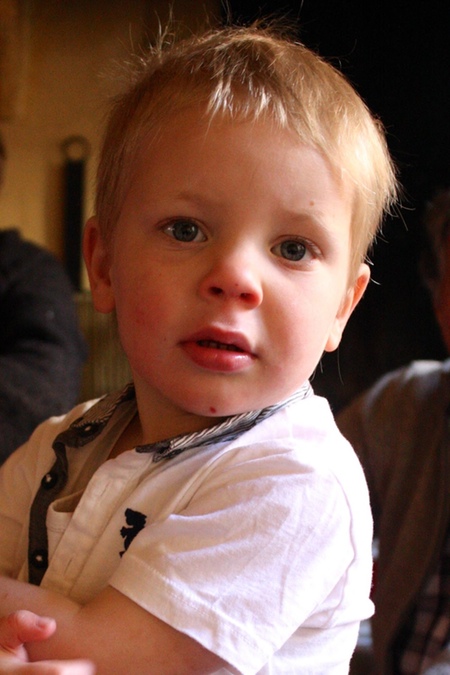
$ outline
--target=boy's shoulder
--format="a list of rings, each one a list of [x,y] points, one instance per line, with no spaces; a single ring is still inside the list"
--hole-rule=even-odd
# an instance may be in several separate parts
[[[323,397],[313,394],[305,398],[294,401],[260,424],[256,426],[243,437],[235,441],[236,446],[256,444],[262,453],[265,447],[268,453],[280,454],[285,457],[289,456],[291,461],[300,465],[307,465],[317,474],[332,474],[341,482],[341,473],[345,482],[345,475],[354,475],[360,471],[360,466],[352,447],[338,428],[328,401]]]
[[[288,434],[297,440],[320,443],[325,442],[330,438],[334,439],[342,437],[337,427],[332,410],[328,401],[325,397],[313,394],[301,400],[295,401],[290,405],[285,408],[277,418],[276,422],[280,436]]]

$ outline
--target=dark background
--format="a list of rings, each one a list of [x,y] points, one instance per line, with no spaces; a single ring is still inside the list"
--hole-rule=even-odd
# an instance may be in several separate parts
[[[387,131],[389,146],[397,165],[403,190],[402,207],[398,216],[388,219],[372,254],[372,282],[349,323],[338,352],[325,355],[312,382],[316,392],[327,396],[336,411],[382,374],[415,359],[445,357],[445,351],[434,318],[429,298],[418,273],[418,262],[423,242],[420,220],[424,206],[436,188],[450,184],[450,3],[446,0],[393,0],[389,2],[368,0],[310,0],[283,2],[228,1],[224,17],[236,23],[247,23],[259,17],[282,16],[294,26],[300,40],[329,60],[346,75],[374,113],[381,118]]]

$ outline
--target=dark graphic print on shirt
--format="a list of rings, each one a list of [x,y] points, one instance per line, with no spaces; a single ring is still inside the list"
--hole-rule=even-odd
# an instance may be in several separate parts
[[[120,533],[124,540],[124,550],[120,552],[121,558],[129,547],[131,543],[136,536],[144,527],[146,523],[146,515],[129,508],[125,509],[125,517],[127,525],[121,528]]]

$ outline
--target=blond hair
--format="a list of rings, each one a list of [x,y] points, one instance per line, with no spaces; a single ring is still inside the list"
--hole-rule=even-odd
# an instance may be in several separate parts
[[[328,160],[340,179],[350,181],[354,197],[351,231],[352,245],[351,269],[355,270],[364,259],[381,223],[385,211],[389,210],[396,198],[396,181],[382,126],[341,73],[305,46],[282,35],[277,31],[256,26],[218,29],[177,42],[168,43],[164,36],[141,63],[141,68],[128,90],[114,101],[108,121],[98,168],[97,213],[104,238],[108,241],[114,229],[127,189],[133,161],[144,138],[157,133],[169,116],[195,105],[201,105],[210,119],[218,115],[255,121],[269,118],[282,128],[292,129],[302,142],[315,148]]]

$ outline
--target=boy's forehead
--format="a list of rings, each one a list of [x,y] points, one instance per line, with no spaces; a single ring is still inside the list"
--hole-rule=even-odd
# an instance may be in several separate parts
[[[156,125],[143,132],[136,153],[137,157],[150,153],[156,148],[166,145],[174,145],[174,138],[178,141],[197,149],[208,145],[211,141],[220,146],[222,140],[225,146],[232,137],[239,138],[242,149],[254,149],[254,145],[261,145],[261,137],[277,135],[284,138],[284,145],[293,147],[306,146],[318,151],[329,164],[329,158],[324,155],[323,151],[317,149],[312,142],[305,141],[300,135],[295,128],[286,124],[282,125],[271,116],[265,115],[255,120],[252,115],[241,115],[236,118],[225,112],[209,112],[205,105],[192,105],[173,112]]]
[[[307,145],[293,129],[276,125],[272,119],[263,118],[256,120],[244,118],[232,119],[226,114],[208,114],[204,108],[191,107],[175,112],[144,136],[137,149],[134,162],[151,163],[152,157],[158,156],[158,164],[155,169],[161,168],[162,163],[176,168],[176,161],[185,164],[198,163],[208,151],[225,153],[239,151],[240,156],[260,154],[263,158],[268,152],[276,153],[281,146],[286,151],[303,149],[307,152],[314,152],[321,156],[327,167],[331,167],[329,160],[312,145]],[[274,138],[278,139],[276,144],[270,143]],[[220,171],[220,165],[218,161],[216,169]],[[170,148],[170,152],[165,154],[166,148]],[[286,154],[286,161],[290,158]]]
[[[316,165],[318,171],[331,177],[345,200],[353,201],[355,190],[354,184],[344,172],[336,168],[330,158],[319,148],[303,139],[296,130],[287,125],[282,126],[269,116],[264,116],[257,120],[242,116],[235,120],[225,113],[209,114],[204,106],[190,106],[169,116],[155,129],[150,132],[140,145],[136,160],[148,163],[154,155],[158,155],[158,163],[154,167],[154,171],[161,172],[163,162],[167,166],[176,168],[175,163],[180,162],[191,165],[201,161],[205,152],[219,152],[225,155],[238,151],[241,158],[260,156],[264,159],[271,153],[285,159],[286,170],[297,167],[288,164],[293,153],[298,159],[303,155],[314,155],[317,159]],[[219,173],[221,168],[218,156],[215,168]],[[170,152],[164,153],[169,146]],[[300,161],[298,169],[302,170]]]

